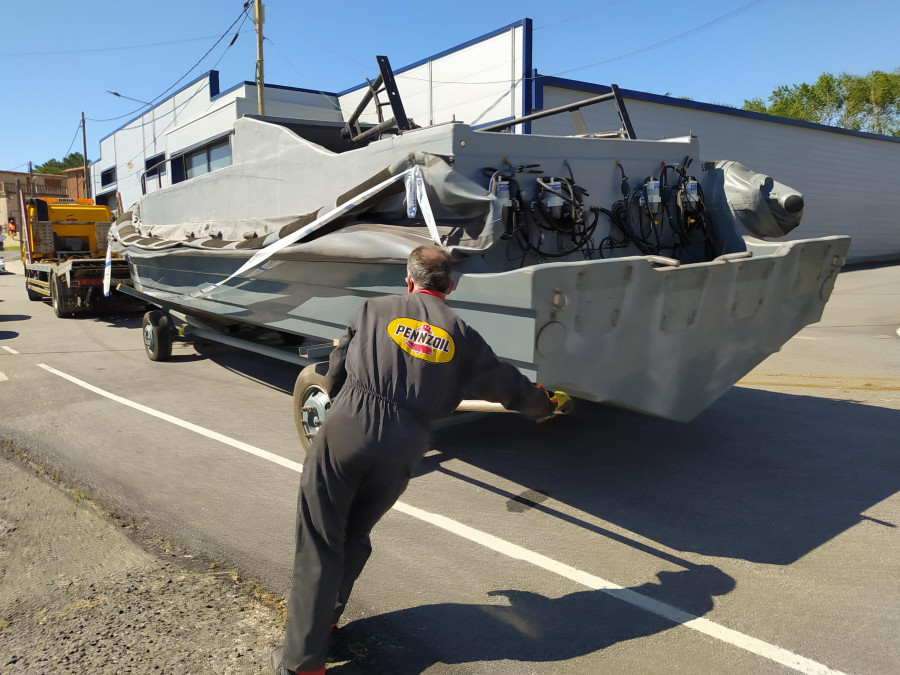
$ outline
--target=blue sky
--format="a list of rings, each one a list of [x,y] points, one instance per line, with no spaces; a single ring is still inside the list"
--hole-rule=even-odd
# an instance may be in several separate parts
[[[361,2],[348,0],[339,3],[268,0],[266,4],[265,82],[338,93],[376,75],[375,54],[387,54],[395,70],[527,17],[533,19],[534,65],[540,73],[707,102],[740,106],[746,98],[765,98],[779,85],[814,81],[822,72],[861,74],[900,67],[900,1],[868,0],[852,4],[835,0],[695,0],[690,3],[649,0],[587,0],[493,3],[482,0]],[[99,156],[99,140],[135,116],[141,104],[106,93],[110,90],[143,102],[155,98],[184,76],[180,86],[213,67],[219,70],[222,90],[254,77],[256,41],[250,14],[233,46],[226,48],[232,34],[200,60],[242,12],[243,0],[158,0],[151,2],[100,0],[4,0],[1,5],[4,28],[0,59],[6,77],[0,115],[0,170],[26,170],[29,159],[37,164],[81,149],[80,114],[85,112],[89,159]]]

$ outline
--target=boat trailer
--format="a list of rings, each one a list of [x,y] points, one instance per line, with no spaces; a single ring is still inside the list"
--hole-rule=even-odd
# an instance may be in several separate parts
[[[166,361],[171,359],[173,344],[177,342],[211,341],[297,365],[301,368],[294,385],[292,400],[294,423],[304,452],[308,451],[331,406],[331,400],[325,388],[325,377],[328,367],[328,359],[338,340],[310,342],[295,334],[278,333],[282,346],[266,344],[265,339],[277,332],[267,329],[260,329],[241,336],[239,330],[252,328],[245,324],[221,322],[221,317],[191,309],[177,303],[145,293],[125,284],[119,284],[116,290],[155,308],[144,313],[142,324],[142,338],[145,352],[151,361]],[[488,413],[513,412],[494,402],[479,400],[463,400],[452,417],[434,423],[431,428],[443,428],[478,418]]]

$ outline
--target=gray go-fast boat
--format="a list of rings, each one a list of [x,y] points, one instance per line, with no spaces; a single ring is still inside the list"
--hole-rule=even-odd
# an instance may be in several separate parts
[[[114,249],[128,258],[135,290],[191,322],[226,333],[238,326],[278,332],[288,340],[327,345],[340,336],[349,318],[367,297],[404,293],[406,255],[418,245],[435,241],[453,253],[457,285],[448,302],[498,353],[533,380],[584,399],[608,403],[675,420],[689,421],[805,326],[819,320],[850,245],[849,237],[777,241],[801,222],[803,195],[734,162],[701,163],[697,137],[637,141],[621,105],[623,128],[613,135],[566,137],[502,133],[520,120],[479,130],[458,122],[416,129],[395,108],[395,119],[368,130],[353,119],[346,124],[246,116],[233,123],[232,165],[146,195],[118,220],[110,235]],[[151,338],[160,321],[151,317],[147,331]],[[616,87],[607,98],[619,104]]]

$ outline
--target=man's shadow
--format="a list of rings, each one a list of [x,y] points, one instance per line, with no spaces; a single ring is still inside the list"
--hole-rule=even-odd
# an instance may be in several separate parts
[[[341,628],[333,651],[338,660],[349,660],[328,671],[348,675],[359,673],[421,673],[437,663],[452,664],[499,661],[546,662],[560,661],[590,654],[620,642],[658,633],[707,613],[714,607],[714,596],[726,594],[734,588],[735,580],[714,566],[703,565],[680,571],[664,571],[657,574],[658,580],[626,589],[579,591],[557,598],[548,598],[530,591],[504,590],[487,593],[496,601],[484,604],[447,603],[419,606],[355,621]]]

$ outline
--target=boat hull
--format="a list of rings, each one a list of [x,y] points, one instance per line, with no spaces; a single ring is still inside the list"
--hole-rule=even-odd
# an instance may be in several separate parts
[[[607,403],[674,420],[688,422],[805,326],[819,320],[851,242],[847,236],[776,243],[750,243],[744,257],[727,256],[714,261],[677,266],[658,265],[652,257],[638,256],[596,261],[545,263],[497,273],[462,272],[449,302],[463,319],[479,331],[500,357],[511,362],[533,380],[588,400]],[[128,256],[136,289],[151,295],[178,297],[177,303],[186,313],[211,313],[223,321],[248,324],[328,342],[342,335],[347,320],[368,297],[406,292],[404,267],[400,264],[291,259],[290,254],[277,255],[251,278],[237,277],[197,298],[185,294],[226,279],[247,257],[239,252],[215,255],[183,250],[164,253],[130,252]]]

